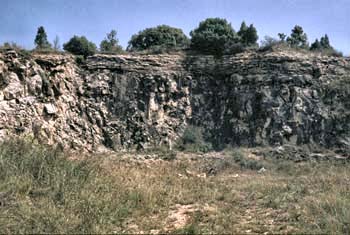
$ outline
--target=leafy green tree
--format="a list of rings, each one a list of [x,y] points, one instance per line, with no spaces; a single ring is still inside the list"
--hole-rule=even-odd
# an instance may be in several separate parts
[[[287,42],[293,47],[306,48],[308,47],[308,41],[306,33],[304,33],[303,29],[301,26],[297,25],[292,29],[292,31],[291,35],[287,38]]]
[[[311,44],[310,49],[310,50],[315,51],[321,50],[322,48],[322,46],[318,39],[316,39],[314,43]]]
[[[85,57],[92,55],[96,52],[96,45],[93,43],[87,40],[88,39],[84,36],[78,37],[80,36],[73,36],[68,42],[63,45],[64,50],[71,52],[73,54],[77,55],[81,55]]]
[[[117,31],[115,30],[113,30],[109,33],[108,33],[106,38],[105,39],[101,41],[100,46],[100,51],[105,52],[120,52],[124,50],[122,48],[119,44],[118,46]]]
[[[223,53],[225,49],[226,44],[234,41],[238,43],[238,37],[231,25],[226,19],[216,18],[209,18],[199,23],[199,27],[190,32],[191,37],[191,48],[198,51],[205,53],[210,53],[219,55]]]
[[[47,38],[47,35],[43,26],[40,26],[37,31],[37,34],[34,41],[36,46],[36,49],[49,49],[51,48],[51,44],[49,42]]]
[[[146,28],[145,30],[141,31],[137,34],[133,35],[131,39],[128,44],[128,50],[134,51],[132,50],[138,51],[142,50],[151,49],[155,47],[160,47],[172,49],[181,48],[187,47],[189,43],[189,40],[182,30],[177,28],[171,27],[167,25],[160,25],[152,28]]]

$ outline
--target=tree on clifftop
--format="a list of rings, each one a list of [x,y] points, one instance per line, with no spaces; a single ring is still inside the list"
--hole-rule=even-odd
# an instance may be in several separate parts
[[[51,48],[51,44],[49,42],[47,38],[47,35],[43,26],[40,26],[37,31],[37,33],[36,37],[34,41],[36,46],[36,49],[49,49]]]
[[[325,49],[332,49],[332,46],[331,46],[329,38],[327,34],[325,34],[324,37],[321,37],[320,42],[322,48]]]
[[[131,39],[128,44],[128,50],[133,51],[138,51],[142,50],[151,49],[155,47],[160,47],[169,49],[184,48],[189,44],[189,40],[186,36],[181,29],[176,28],[165,25],[161,25],[156,27],[150,28],[146,28],[145,30],[141,31],[137,34],[133,35]]]
[[[80,36],[75,36],[68,41],[68,42],[63,45],[64,50],[71,52],[73,54],[78,55],[82,55],[86,58],[88,56],[93,55],[96,51],[96,45],[93,43],[87,40],[88,39],[84,36],[78,37]]]
[[[292,31],[291,35],[287,38],[287,42],[293,47],[308,48],[308,41],[306,33],[304,33],[303,29],[301,26],[297,25],[292,29]]]
[[[100,51],[103,52],[114,52],[116,53],[124,51],[120,45],[118,45],[117,32],[116,30],[113,30],[109,33],[108,33],[105,39],[101,41],[100,46]]]
[[[318,39],[316,39],[314,43],[311,44],[310,49],[310,50],[315,51],[321,50],[322,48],[322,46]]]
[[[205,53],[210,53],[218,55],[222,54],[224,52],[226,44],[237,40],[237,35],[232,27],[230,23],[228,23],[226,19],[216,18],[209,18],[199,23],[199,27],[190,32],[191,37],[191,48],[198,51]]]
[[[240,42],[245,46],[250,46],[255,45],[257,44],[258,36],[256,28],[255,28],[252,23],[249,27],[247,27],[245,22],[243,21],[241,25],[240,29],[237,34],[240,38]]]

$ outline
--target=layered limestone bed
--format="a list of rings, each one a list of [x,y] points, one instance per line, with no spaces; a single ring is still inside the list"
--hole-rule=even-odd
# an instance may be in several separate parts
[[[218,58],[210,56],[160,55],[98,55],[89,57],[84,65],[76,64],[73,56],[56,54],[26,56],[20,55],[13,51],[0,52],[0,139],[12,135],[32,135],[40,141],[51,144],[59,144],[66,148],[83,149],[94,151],[110,149],[145,148],[156,145],[171,145],[183,132],[188,124],[204,127],[206,140],[212,142],[217,149],[228,144],[241,146],[277,145],[288,144],[295,145],[308,144],[330,148],[350,149],[350,98],[340,91],[342,81],[349,81],[350,71],[350,60],[345,58],[324,57],[293,52],[268,52],[262,53],[252,52]]]

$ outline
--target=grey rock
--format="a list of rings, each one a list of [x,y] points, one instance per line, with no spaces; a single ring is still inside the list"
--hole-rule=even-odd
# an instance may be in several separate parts
[[[143,148],[174,143],[182,134],[188,124],[201,126],[205,129],[204,138],[218,148],[231,144],[241,146],[284,146],[270,153],[277,157],[284,157],[299,161],[309,156],[297,148],[285,146],[303,145],[312,145],[338,149],[344,152],[350,152],[350,116],[348,96],[329,86],[350,74],[350,60],[345,58],[325,57],[285,51],[261,53],[252,52],[242,53],[235,56],[225,56],[219,60],[211,56],[157,55],[97,55],[89,57],[85,67],[78,67],[71,55],[34,55],[30,58],[25,58],[12,51],[0,53],[0,122],[1,136],[12,134],[32,133],[42,141],[51,144],[59,144],[66,148],[73,148],[97,151],[107,148],[118,150],[129,148]]]

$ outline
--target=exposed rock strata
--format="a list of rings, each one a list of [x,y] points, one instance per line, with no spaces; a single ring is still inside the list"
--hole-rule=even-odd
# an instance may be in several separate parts
[[[330,86],[333,82],[350,76],[350,59],[307,55],[289,52],[255,53],[248,53],[216,59],[210,56],[150,55],[136,56],[132,55],[108,56],[97,55],[89,58],[85,66],[79,67],[70,55],[35,55],[31,58],[26,58],[12,51],[0,53],[0,138],[13,134],[32,134],[41,141],[52,144],[57,143],[69,148],[96,150],[107,148],[115,150],[129,148],[142,148],[153,145],[170,144],[180,135],[189,123],[205,127],[205,137],[219,147],[229,144],[251,146],[261,145],[302,144],[313,144],[331,148],[350,149],[350,116],[349,97],[343,97]]]

